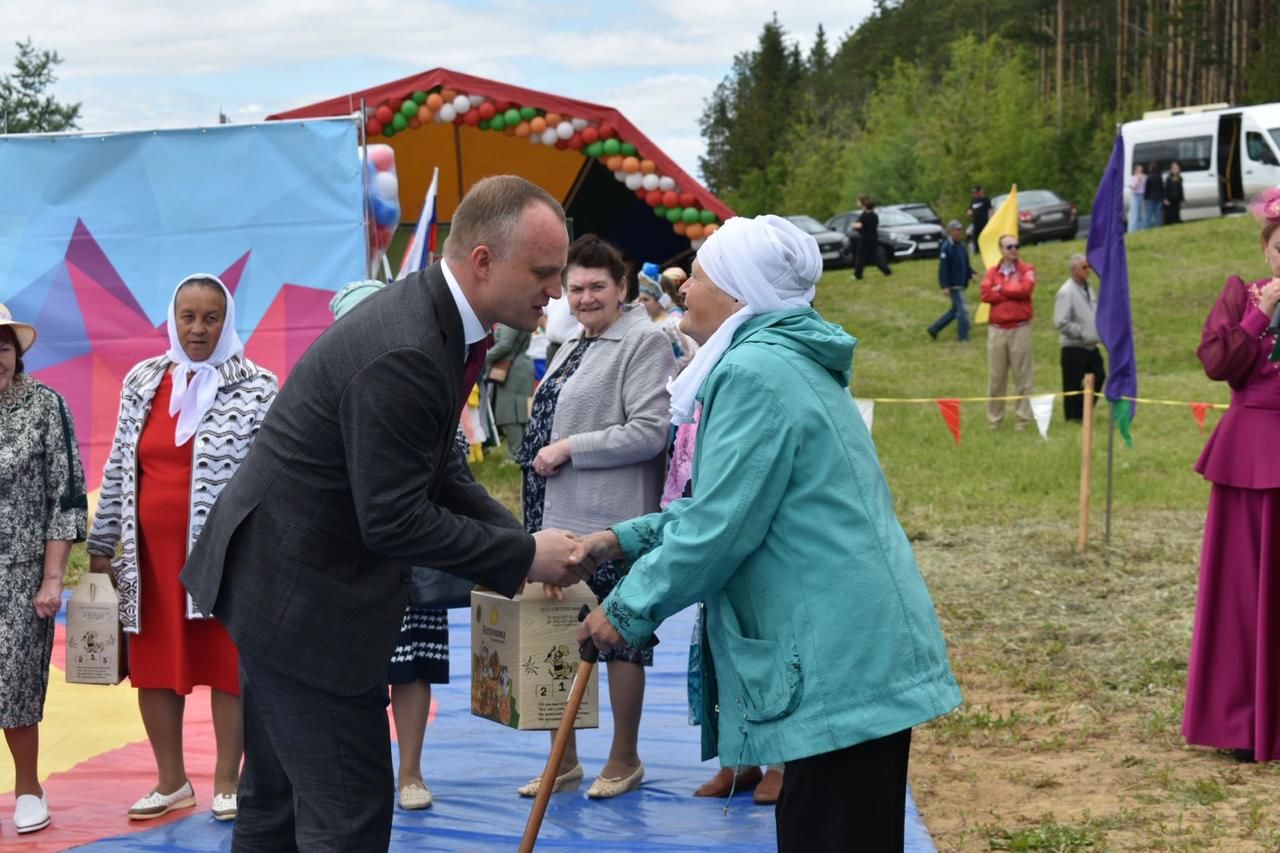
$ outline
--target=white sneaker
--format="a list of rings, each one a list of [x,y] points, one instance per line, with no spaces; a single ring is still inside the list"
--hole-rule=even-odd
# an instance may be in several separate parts
[[[190,808],[196,806],[196,800],[191,782],[187,780],[180,788],[169,794],[153,792],[139,800],[129,809],[128,816],[130,820],[149,820],[158,818],[174,810],[184,808]]]
[[[22,834],[38,831],[48,826],[50,821],[46,795],[43,791],[39,797],[30,794],[17,797],[13,818],[17,833]]]
[[[212,803],[211,812],[215,820],[222,821],[231,821],[236,819],[237,813],[237,794],[224,795],[215,793]]]

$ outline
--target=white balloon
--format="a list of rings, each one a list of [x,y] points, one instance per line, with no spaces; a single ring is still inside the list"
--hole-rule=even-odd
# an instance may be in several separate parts
[[[635,191],[641,189],[643,182],[643,176],[638,173],[630,173],[626,175],[624,182],[628,189]]]
[[[542,139],[541,134],[534,133],[530,133],[527,138],[530,144],[542,144]]]
[[[477,107],[484,103],[486,99],[484,96],[476,95],[470,95],[469,98],[470,105],[473,107]]]
[[[645,190],[652,191],[659,189],[660,181],[659,177],[655,174],[645,174],[642,179],[642,185]]]
[[[590,124],[587,120],[579,118],[575,118],[570,121],[572,126],[576,131],[580,131],[586,128]]]
[[[440,109],[437,114],[438,120],[445,123],[450,123],[456,118],[457,113],[454,107],[451,103],[445,103]]]
[[[571,138],[575,132],[572,123],[567,121],[563,121],[558,124],[554,130],[559,139],[567,140]]]
[[[398,181],[396,175],[388,171],[384,172],[380,171],[371,176],[372,187],[377,196],[390,203],[398,204]]]
[[[690,242],[691,246],[695,251],[700,249],[706,241],[706,238],[698,238],[700,239],[691,240]]]
[[[664,192],[671,191],[675,189],[676,184],[673,178],[666,176],[660,176],[658,189]]]
[[[620,170],[613,173],[615,179],[619,182],[625,182],[628,174]]]
[[[470,99],[465,95],[460,94],[453,99],[452,104],[457,114],[464,114],[470,110],[472,105]]]
[[[554,145],[559,138],[556,128],[547,128],[541,135],[542,142],[546,145]]]

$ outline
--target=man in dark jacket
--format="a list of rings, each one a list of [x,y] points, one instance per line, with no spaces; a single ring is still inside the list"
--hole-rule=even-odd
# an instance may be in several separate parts
[[[202,611],[219,617],[239,647],[246,761],[240,783],[233,851],[385,851],[389,845],[394,790],[387,718],[386,664],[396,643],[409,593],[411,564],[429,565],[511,596],[528,579],[566,585],[590,573],[571,559],[576,540],[558,529],[529,536],[507,510],[476,483],[451,450],[461,408],[484,363],[486,331],[495,322],[531,331],[548,299],[559,296],[568,243],[563,210],[549,194],[521,178],[499,175],[476,184],[456,209],[443,260],[365,300],[317,338],[301,358],[265,419],[251,451],[212,509],[180,577]]]
[[[955,319],[958,327],[958,340],[964,342],[969,340],[970,322],[967,312],[964,293],[970,281],[975,277],[964,241],[963,229],[959,221],[951,220],[947,226],[948,235],[940,249],[939,262],[939,285],[949,296],[952,306],[926,329],[928,333],[935,341],[939,332]]]
[[[991,201],[986,195],[981,185],[974,185],[968,213],[972,221],[972,242],[974,254],[980,254],[979,238],[990,217],[992,205]]]
[[[1157,163],[1151,162],[1147,170],[1147,179],[1143,196],[1145,219],[1144,228],[1154,228],[1162,225],[1164,218],[1164,181]]]
[[[1164,224],[1181,223],[1180,210],[1185,198],[1180,163],[1174,160],[1170,165],[1170,170],[1164,182]]]
[[[865,195],[859,195],[858,200],[862,210],[857,220],[852,226],[857,234],[858,244],[853,278],[862,280],[865,266],[874,265],[886,276],[892,275],[892,271],[883,255],[883,251],[879,243],[878,230],[879,218],[875,211],[876,203]]]

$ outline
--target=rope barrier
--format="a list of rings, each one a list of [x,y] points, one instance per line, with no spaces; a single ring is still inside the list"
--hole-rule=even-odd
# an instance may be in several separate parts
[[[952,400],[962,402],[1014,401],[1049,396],[1062,397],[1083,396],[1084,391],[1073,391],[1069,392],[1053,392],[1049,394],[1016,395],[992,397],[981,396],[965,397],[947,397],[943,396],[927,397],[890,398],[882,397],[855,397],[859,400],[878,403],[935,403],[941,400]],[[1181,406],[1201,405],[1213,409],[1227,409],[1230,405],[1222,403],[1209,403],[1198,401],[1178,401],[1124,396],[1120,399],[1146,404]]]

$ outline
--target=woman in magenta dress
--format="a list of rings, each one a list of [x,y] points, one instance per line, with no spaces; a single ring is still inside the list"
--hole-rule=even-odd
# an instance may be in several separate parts
[[[1247,283],[1235,276],[1229,278],[1204,327],[1198,355],[1209,378],[1228,382],[1232,401],[1195,467],[1212,485],[1204,537],[1183,727],[1187,743],[1231,750],[1240,761],[1280,760],[1280,454],[1276,453],[1280,429],[1280,362],[1269,361],[1278,339],[1266,330],[1280,300],[1280,188],[1264,192],[1251,208],[1262,224],[1262,248],[1271,276]]]
[[[276,376],[243,357],[243,346],[235,330],[235,306],[230,292],[214,275],[198,274],[183,280],[176,289],[168,311],[169,351],[133,366],[123,382],[116,432],[103,476],[99,503],[87,545],[93,571],[112,573],[120,592],[122,625],[129,636],[130,681],[138,691],[139,709],[156,761],[157,784],[128,810],[130,820],[150,820],[196,804],[196,795],[186,772],[183,751],[183,720],[186,698],[197,684],[209,686],[217,754],[211,810],[217,820],[232,820],[237,812],[236,794],[242,753],[242,722],[237,651],[223,625],[196,610],[177,576],[217,496],[245,458],[277,388]]]

